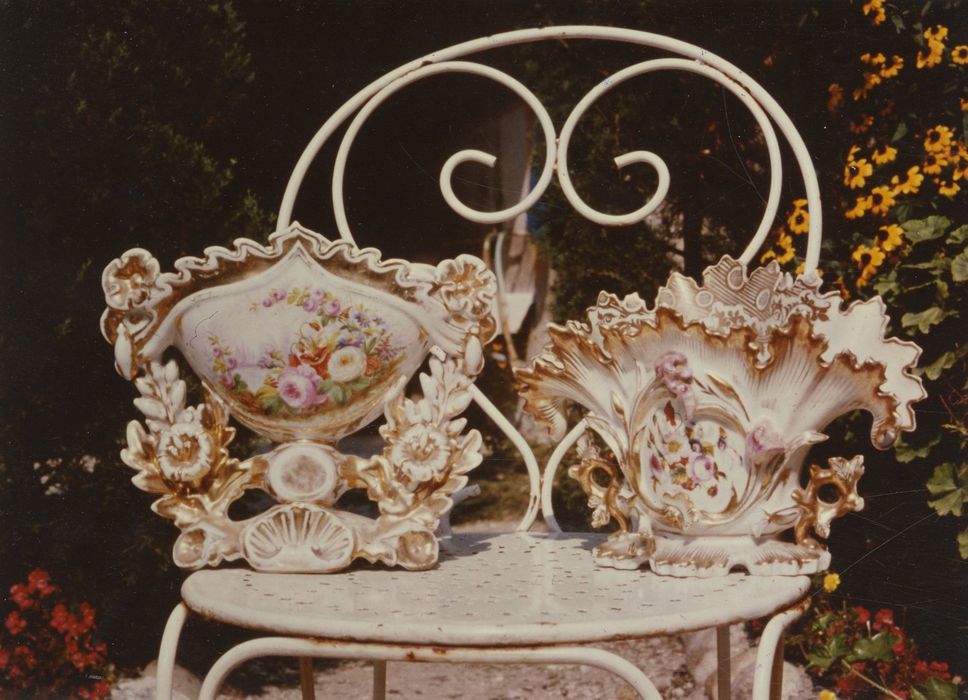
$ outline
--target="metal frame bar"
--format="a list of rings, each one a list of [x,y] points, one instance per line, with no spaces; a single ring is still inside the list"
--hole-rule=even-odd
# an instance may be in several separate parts
[[[300,157],[291,175],[279,211],[276,228],[284,229],[290,224],[297,194],[308,169],[324,144],[351,115],[360,111],[344,137],[334,167],[333,194],[335,218],[341,235],[346,240],[354,240],[349,228],[342,199],[342,176],[352,141],[365,118],[397,89],[425,76],[451,72],[469,72],[497,81],[520,95],[534,110],[546,134],[549,153],[538,185],[519,204],[499,212],[482,212],[469,208],[456,198],[449,183],[453,169],[460,163],[472,161],[493,167],[495,156],[480,151],[465,150],[453,155],[445,164],[440,177],[442,193],[453,209],[464,218],[480,223],[492,223],[512,219],[540,198],[550,179],[549,172],[568,149],[570,134],[563,131],[554,156],[550,153],[554,139],[548,139],[550,121],[547,112],[527,89],[512,77],[488,66],[453,59],[490,49],[537,41],[587,39],[622,42],[661,49],[688,59],[676,67],[709,76],[735,93],[747,104],[753,101],[761,106],[779,128],[791,147],[803,177],[810,217],[804,274],[814,274],[819,260],[822,224],[817,176],[804,142],[790,119],[769,93],[736,66],[698,46],[653,33],[619,28],[576,25],[511,31],[458,44],[407,63],[389,72],[360,91],[338,109],[315,134]],[[619,167],[634,161],[650,163],[658,170],[662,189],[664,163],[653,154],[636,152],[619,157],[616,162]],[[587,104],[609,88],[617,76],[610,76],[585,97],[583,108],[574,110],[568,122],[576,122]],[[764,221],[772,221],[776,213],[773,191],[777,179],[774,175]],[[763,243],[758,234],[743,255],[743,259],[750,260],[756,251],[752,243]],[[640,63],[619,73],[624,79],[644,69]],[[639,221],[648,207],[656,204],[661,197],[658,191],[650,204],[636,212]],[[569,199],[573,205],[580,199],[573,190]],[[566,192],[567,175],[560,179]],[[596,217],[607,215],[591,210]]]
[[[544,664],[562,663],[593,666],[620,676],[646,700],[662,700],[654,685],[643,672],[626,659],[600,648],[569,645],[564,646],[512,647],[494,648],[349,642],[285,637],[264,637],[245,642],[230,649],[212,666],[205,678],[200,696],[202,700],[214,699],[218,689],[232,670],[245,661],[262,656],[294,656],[299,658],[302,694],[304,698],[314,698],[312,666],[306,662],[312,658],[354,658],[373,661],[373,699],[378,700],[385,698],[387,679],[386,661],[439,662],[443,663]],[[787,627],[804,614],[811,604],[807,596],[795,605],[774,615],[765,627],[760,640],[755,664],[752,700],[781,700],[783,669],[782,638]],[[187,605],[182,601],[173,610],[165,627],[158,659],[156,697],[160,700],[170,700],[172,696],[172,678],[179,637],[189,613]],[[722,700],[731,698],[731,663],[729,625],[717,626],[717,679],[718,697]]]
[[[292,656],[326,658],[354,658],[379,662],[398,661],[441,663],[539,664],[571,664],[592,666],[619,676],[645,700],[662,700],[656,687],[643,672],[626,659],[601,649],[576,646],[482,648],[470,647],[449,647],[418,645],[395,645],[277,637],[264,637],[241,643],[228,651],[213,665],[203,682],[199,700],[214,700],[219,687],[232,670],[245,661],[262,656]]]

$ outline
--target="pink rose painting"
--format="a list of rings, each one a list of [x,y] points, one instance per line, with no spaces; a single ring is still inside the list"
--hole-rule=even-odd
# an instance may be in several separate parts
[[[211,367],[215,380],[235,398],[252,410],[267,416],[306,416],[336,409],[347,404],[392,376],[403,355],[383,317],[370,311],[365,305],[338,298],[331,292],[318,288],[294,287],[289,289],[273,289],[265,297],[252,300],[250,311],[257,314],[273,309],[277,305],[299,310],[304,316],[292,329],[291,340],[287,346],[265,348],[259,354],[232,347],[213,335],[209,337],[211,348]]]

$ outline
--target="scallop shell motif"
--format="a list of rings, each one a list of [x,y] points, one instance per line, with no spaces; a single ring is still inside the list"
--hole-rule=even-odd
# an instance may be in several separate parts
[[[840,415],[861,408],[873,414],[872,441],[880,450],[889,447],[901,432],[916,427],[911,404],[925,396],[919,379],[910,372],[921,350],[914,344],[882,337],[888,321],[880,298],[842,308],[838,294],[819,292],[819,279],[791,278],[773,264],[746,274],[745,266],[727,257],[704,273],[704,286],[675,274],[650,310],[636,294],[622,300],[603,292],[586,322],[549,327],[551,342],[529,368],[517,371],[527,409],[560,440],[565,428],[565,404],[570,401],[585,407],[587,421],[613,452],[643,511],[653,516],[655,529],[673,533],[762,536],[791,528],[792,491],[799,486],[799,473],[810,444],[826,438],[819,431]]]
[[[240,538],[242,555],[254,569],[267,572],[329,573],[344,568],[351,560],[354,547],[354,541],[352,531],[330,512],[321,508],[300,504],[292,504],[273,508],[247,525]]]

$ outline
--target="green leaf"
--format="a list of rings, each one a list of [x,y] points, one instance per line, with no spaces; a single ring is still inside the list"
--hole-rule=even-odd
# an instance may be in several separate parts
[[[848,662],[861,661],[891,661],[894,657],[891,648],[899,641],[899,637],[885,632],[879,632],[870,639],[862,638],[856,641],[852,651],[846,658]]]
[[[929,333],[931,327],[940,323],[946,318],[950,316],[956,315],[957,312],[943,309],[934,306],[920,312],[910,312],[903,314],[901,321],[902,327],[907,328],[917,327],[919,331],[923,334]]]
[[[952,279],[956,282],[962,282],[968,279],[968,250],[964,250],[951,261],[951,269]]]
[[[909,242],[913,245],[926,241],[933,240],[941,237],[950,225],[950,220],[941,216],[936,215],[930,216],[925,219],[906,221],[901,225]]]
[[[935,380],[941,375],[943,371],[953,366],[957,360],[957,356],[955,352],[949,351],[944,353],[932,363],[922,367],[916,368],[915,373],[931,380]]]
[[[968,559],[968,528],[966,528],[957,535],[957,544],[958,542],[960,556],[965,559]]]
[[[968,239],[968,223],[957,228],[951,232],[946,240],[947,244],[957,245],[966,242]]]
[[[901,120],[898,125],[891,139],[891,143],[896,142],[903,138],[908,132],[908,128],[905,122]]]
[[[917,686],[911,687],[911,696],[912,700],[957,700],[957,686],[953,683],[941,679],[936,677],[930,677],[924,684]]]
[[[899,463],[909,463],[915,460],[927,457],[930,453],[933,447],[939,443],[940,437],[936,436],[926,444],[920,447],[915,447],[905,441],[903,435],[895,445],[895,456]]]
[[[936,467],[932,476],[926,484],[928,490],[931,494],[935,495],[960,488],[957,482],[957,475],[954,464],[948,463],[944,463]]]
[[[960,490],[950,492],[946,495],[936,499],[929,500],[928,504],[941,516],[950,514],[960,518],[962,511],[962,507],[964,503],[964,493]]]
[[[828,641],[825,645],[821,646],[815,647],[813,651],[807,653],[806,657],[809,665],[814,666],[823,670],[828,670],[836,661],[850,652],[850,648],[845,644],[845,638],[843,634],[838,634]]]

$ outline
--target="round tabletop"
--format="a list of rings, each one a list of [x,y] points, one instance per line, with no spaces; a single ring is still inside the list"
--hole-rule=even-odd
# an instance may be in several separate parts
[[[208,618],[270,633],[369,642],[451,645],[522,645],[577,643],[683,632],[767,616],[800,600],[808,591],[811,582],[807,576],[767,577],[735,573],[724,577],[700,579],[659,576],[647,570],[617,570],[594,565],[591,549],[605,536],[585,533],[556,533],[545,535],[515,533],[511,534],[464,534],[442,539],[440,561],[433,570],[415,572],[363,564],[343,572],[321,575],[259,573],[246,569],[207,570],[194,573],[182,585],[182,595],[189,608]]]

